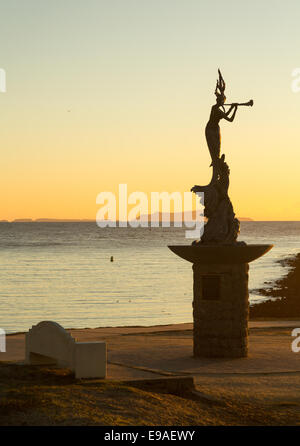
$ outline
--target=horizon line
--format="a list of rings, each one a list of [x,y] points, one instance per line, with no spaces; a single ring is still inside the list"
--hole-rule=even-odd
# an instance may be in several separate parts
[[[17,218],[12,220],[2,219],[1,218],[0,223],[57,223],[68,223],[77,222],[88,223],[95,222],[96,224],[96,219],[81,218],[39,218],[35,219],[29,218]],[[258,219],[256,220],[252,218],[248,217],[237,217],[240,221],[245,222],[300,222],[300,220],[283,220],[271,219],[267,220],[263,219]],[[116,220],[116,223],[125,222],[129,223],[131,220]],[[150,216],[153,214],[147,214]],[[108,220],[102,220],[105,221],[110,221]]]

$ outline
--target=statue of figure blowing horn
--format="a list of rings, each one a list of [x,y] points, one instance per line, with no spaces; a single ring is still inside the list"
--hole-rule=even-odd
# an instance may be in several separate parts
[[[252,99],[247,103],[240,104],[236,103],[230,104],[230,109],[226,112],[224,106],[226,98],[224,93],[226,85],[219,69],[218,71],[219,77],[217,81],[215,92],[216,98],[216,104],[212,106],[210,116],[205,131],[206,139],[212,161],[213,173],[211,181],[207,186],[195,186],[190,190],[195,193],[200,192],[204,192],[204,215],[207,219],[201,239],[200,243],[221,244],[232,244],[236,242],[239,232],[240,224],[234,213],[232,204],[228,196],[229,178],[230,169],[226,163],[224,153],[220,158],[221,140],[219,122],[222,118],[232,123],[234,119],[239,105],[253,105]]]

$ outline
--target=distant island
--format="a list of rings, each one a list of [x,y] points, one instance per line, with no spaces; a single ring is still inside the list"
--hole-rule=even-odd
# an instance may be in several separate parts
[[[48,218],[39,218],[35,219],[27,218],[20,218],[10,221],[4,219],[0,220],[0,223],[20,223],[43,222],[79,222],[95,222],[95,219],[70,219]],[[181,215],[177,213],[170,213],[170,222],[175,222],[173,221]],[[141,218],[142,221],[151,221],[151,214],[146,215],[142,215]],[[254,221],[252,218],[246,217],[237,217],[241,221]],[[195,219],[196,216],[195,211],[189,213],[191,219]],[[163,214],[159,213],[158,221],[161,223],[163,218]],[[183,218],[183,213],[182,216],[182,221],[184,221]]]
[[[37,222],[93,222],[96,220],[90,219],[67,219],[47,218],[41,218],[35,219],[25,218],[21,218],[19,219],[15,219],[11,221],[10,222],[13,223],[18,223]],[[10,221],[6,220],[0,220],[0,222],[8,222]]]

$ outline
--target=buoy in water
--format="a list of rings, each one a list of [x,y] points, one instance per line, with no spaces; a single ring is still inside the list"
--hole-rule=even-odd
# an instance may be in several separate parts
[[[115,261],[114,260],[113,256],[111,256],[110,259],[111,262]]]

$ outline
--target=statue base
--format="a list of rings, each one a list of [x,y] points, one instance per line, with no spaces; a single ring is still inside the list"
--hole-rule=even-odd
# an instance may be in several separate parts
[[[193,351],[195,357],[228,357],[233,358],[246,357],[248,353],[248,318],[249,314],[248,291],[248,262],[252,261],[269,251],[273,245],[244,245],[224,245],[168,246],[174,253],[193,263],[194,287],[193,311],[194,327],[194,340]]]

